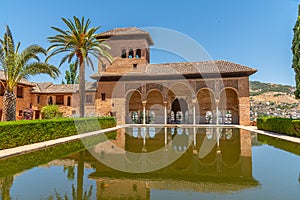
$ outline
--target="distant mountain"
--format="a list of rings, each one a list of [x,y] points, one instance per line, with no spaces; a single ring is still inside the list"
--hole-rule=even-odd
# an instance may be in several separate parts
[[[264,83],[257,81],[250,81],[250,96],[256,96],[264,93],[271,92],[275,92],[288,94],[293,95],[295,88],[291,86],[287,85],[283,85],[270,83]]]

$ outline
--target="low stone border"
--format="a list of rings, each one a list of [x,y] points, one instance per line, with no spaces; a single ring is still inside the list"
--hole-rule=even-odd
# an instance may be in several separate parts
[[[105,133],[107,132],[114,131],[121,128],[127,127],[127,125],[122,125],[124,126],[118,126],[101,130],[86,133],[57,139],[53,140],[47,141],[31,144],[8,149],[0,150],[0,159],[7,157],[22,154],[31,151],[33,151],[52,146],[76,140],[81,139],[99,134]]]
[[[291,136],[285,135],[279,133],[268,131],[260,130],[256,128],[258,127],[254,126],[248,126],[236,125],[237,128],[241,128],[242,129],[247,130],[260,134],[265,135],[276,138],[292,142],[300,144],[300,138]]]

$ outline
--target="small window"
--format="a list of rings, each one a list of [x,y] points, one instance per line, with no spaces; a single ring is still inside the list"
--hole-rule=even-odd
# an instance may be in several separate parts
[[[141,58],[141,49],[138,49],[136,50],[136,54],[135,58]]]
[[[53,103],[53,99],[51,95],[48,99],[48,105],[52,105]]]
[[[23,116],[23,110],[19,110],[19,116]]]
[[[133,64],[133,69],[136,70],[137,68],[137,64]]]
[[[67,98],[67,106],[71,106],[71,97],[69,95]]]
[[[62,95],[57,95],[56,98],[56,104],[59,105],[63,105],[64,103],[64,96]]]
[[[93,103],[93,99],[92,95],[88,94],[90,95],[86,95],[86,103]]]
[[[37,103],[40,104],[40,96],[37,96]]]
[[[5,91],[5,90],[2,84],[0,84],[0,96],[3,96]]]
[[[134,56],[134,54],[133,49],[130,49],[129,51],[128,58],[133,58]]]
[[[18,86],[17,89],[17,98],[23,98],[23,87]]]
[[[106,94],[105,93],[101,93],[101,100],[104,101],[106,100]]]
[[[127,57],[126,54],[126,49],[123,49],[122,52],[121,56],[122,58],[126,58]]]

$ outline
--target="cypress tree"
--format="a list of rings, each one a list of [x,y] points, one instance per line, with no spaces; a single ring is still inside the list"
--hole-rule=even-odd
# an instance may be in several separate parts
[[[296,89],[294,93],[295,94],[295,98],[299,99],[300,97],[300,3],[298,6],[298,15],[296,23],[293,30],[294,32],[294,36],[292,44],[292,49],[293,57],[292,66],[295,72]]]

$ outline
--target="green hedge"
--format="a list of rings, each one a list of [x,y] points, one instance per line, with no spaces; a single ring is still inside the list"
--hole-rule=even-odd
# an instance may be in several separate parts
[[[116,126],[115,118],[109,117],[105,117],[101,118],[83,118],[77,119],[67,118],[48,120],[31,120],[25,121],[3,122],[0,123],[0,149],[5,149],[39,142],[46,141],[69,136],[76,135],[82,133],[108,128]]]
[[[28,153],[10,157],[2,159],[0,159],[0,179],[7,176],[13,176],[24,171],[40,165],[46,164],[51,161],[54,160],[66,157],[80,151],[84,150],[108,139],[113,139],[116,135],[116,131],[105,133],[106,137],[102,134],[96,135],[98,136],[93,136],[86,138],[84,144],[83,144],[81,140],[77,140],[65,143],[58,145],[52,146],[36,151],[28,152]]]
[[[286,118],[268,117],[257,118],[257,128],[261,130],[265,130],[279,133],[287,135],[300,137],[300,120]]]

